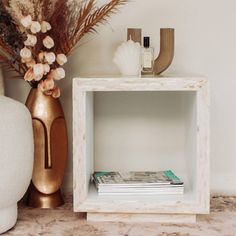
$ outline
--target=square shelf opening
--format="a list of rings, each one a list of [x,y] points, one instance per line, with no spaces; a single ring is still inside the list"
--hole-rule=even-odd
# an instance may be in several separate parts
[[[190,194],[194,201],[196,189],[196,134],[197,130],[196,123],[196,92],[151,91],[131,91],[117,92],[91,92],[87,94],[87,120],[90,120],[88,127],[91,141],[88,146],[88,151],[90,159],[87,163],[88,170],[87,183],[93,171],[151,171],[172,170],[185,182],[185,193]],[[91,143],[93,143],[93,150],[91,150]],[[91,126],[93,131],[91,133]]]
[[[94,98],[94,156],[95,170],[100,170],[104,171],[108,170],[119,171],[142,171],[146,170],[153,171],[162,169],[175,169],[176,171],[186,173],[188,160],[191,159],[190,155],[187,151],[189,147],[188,139],[193,139],[197,135],[190,136],[191,131],[196,133],[196,127],[189,127],[189,123],[197,123],[188,118],[194,118],[196,113],[194,109],[195,92],[191,92],[187,94],[182,92],[96,92]],[[185,101],[192,101],[188,107]],[[192,140],[192,144],[196,144],[196,140]]]

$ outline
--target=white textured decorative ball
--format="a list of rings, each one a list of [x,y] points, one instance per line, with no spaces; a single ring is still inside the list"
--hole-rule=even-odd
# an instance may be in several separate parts
[[[141,62],[140,64],[141,58],[141,47],[139,43],[136,43],[131,39],[126,42],[122,43],[117,49],[114,56],[113,61],[116,64],[120,71],[122,75],[127,76],[140,76],[141,74]]]

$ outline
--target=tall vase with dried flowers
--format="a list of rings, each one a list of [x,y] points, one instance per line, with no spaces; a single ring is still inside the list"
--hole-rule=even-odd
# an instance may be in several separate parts
[[[111,0],[106,4],[99,7],[96,4],[96,0],[26,0],[4,0],[0,2],[0,63],[8,69],[12,69],[18,73],[17,77],[22,78],[31,85],[32,88],[27,100],[26,104],[31,112],[33,121],[35,148],[35,155],[34,168],[31,186],[29,190],[29,204],[36,207],[49,208],[61,205],[63,202],[60,191],[67,159],[67,131],[63,111],[59,100],[60,90],[56,83],[65,77],[65,71],[62,67],[67,61],[67,57],[77,45],[80,40],[85,34],[97,32],[96,27],[107,22],[110,16],[115,13],[118,8],[128,2],[128,0]]]

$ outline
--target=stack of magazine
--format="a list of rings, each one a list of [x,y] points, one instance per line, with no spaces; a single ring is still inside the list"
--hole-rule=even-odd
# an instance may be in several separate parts
[[[151,172],[96,172],[92,175],[92,179],[97,187],[99,195],[131,195],[136,194],[134,195],[143,194],[183,194],[184,190],[184,183],[170,170],[165,171]]]

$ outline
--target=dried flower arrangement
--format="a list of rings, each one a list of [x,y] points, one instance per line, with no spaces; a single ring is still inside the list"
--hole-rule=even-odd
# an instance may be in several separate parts
[[[24,78],[32,87],[37,88],[47,95],[50,95],[56,98],[60,96],[60,90],[54,81],[65,78],[65,72],[62,67],[67,61],[67,57],[76,46],[80,40],[85,34],[97,32],[96,27],[100,24],[106,23],[111,14],[116,13],[119,6],[124,5],[129,0],[111,0],[106,4],[100,7],[96,7],[96,0],[2,0],[0,3],[0,63],[5,66],[12,69],[18,73],[20,78]]]

